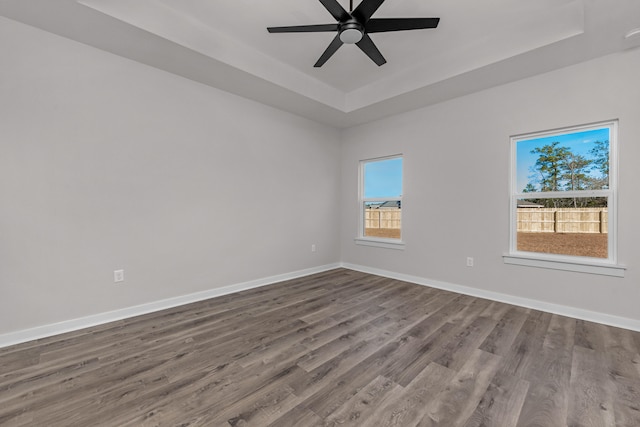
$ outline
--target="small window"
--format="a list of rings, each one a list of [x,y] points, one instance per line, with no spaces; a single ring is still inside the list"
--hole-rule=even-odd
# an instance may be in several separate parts
[[[512,137],[511,232],[510,255],[528,258],[575,264],[616,264],[616,164],[615,160],[617,121]],[[553,268],[559,268],[557,263]]]
[[[402,235],[402,188],[403,160],[400,155],[386,158],[361,161],[360,167],[361,181],[359,206],[360,204],[360,227],[359,238],[372,241],[400,242]]]

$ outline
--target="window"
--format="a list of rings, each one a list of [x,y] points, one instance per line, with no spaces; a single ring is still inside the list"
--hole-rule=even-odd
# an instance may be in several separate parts
[[[623,275],[623,268],[616,266],[616,152],[617,122],[613,121],[511,137],[512,156],[510,256],[505,256],[505,262],[535,266],[612,275]]]
[[[403,160],[401,156],[395,156],[378,159],[360,161],[359,232],[355,242],[360,244],[396,248],[402,248],[402,186]]]

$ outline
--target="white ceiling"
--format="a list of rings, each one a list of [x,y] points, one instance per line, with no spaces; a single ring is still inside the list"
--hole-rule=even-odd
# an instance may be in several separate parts
[[[625,34],[640,26],[640,0],[387,0],[373,17],[441,17],[438,29],[371,34],[372,38],[388,62],[379,68],[354,45],[345,45],[321,68],[312,67],[336,33],[268,34],[265,27],[331,23],[336,22],[318,0],[80,0],[0,0],[0,14],[43,29],[167,71],[338,127],[346,127],[437,102],[640,45],[640,36],[625,39]],[[347,10],[348,0],[338,0]]]

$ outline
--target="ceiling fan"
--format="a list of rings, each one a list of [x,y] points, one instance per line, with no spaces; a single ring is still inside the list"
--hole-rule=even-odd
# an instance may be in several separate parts
[[[350,0],[350,11],[348,12],[335,0],[318,0],[338,22],[334,24],[306,25],[277,27],[267,27],[269,33],[325,32],[332,32],[337,31],[338,33],[313,67],[320,67],[344,44],[355,44],[371,59],[379,66],[384,65],[386,61],[368,34],[372,33],[435,28],[437,28],[440,18],[371,18],[385,0],[364,0],[353,10],[353,0]]]

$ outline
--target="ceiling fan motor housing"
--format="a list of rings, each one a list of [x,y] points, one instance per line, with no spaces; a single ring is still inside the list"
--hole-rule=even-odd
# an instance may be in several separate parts
[[[359,22],[352,18],[346,22],[340,23],[339,28],[340,39],[343,43],[348,44],[353,44],[357,43],[362,39],[364,32],[364,28]]]
[[[318,0],[338,23],[313,25],[301,25],[277,27],[267,27],[268,33],[317,32],[338,32],[313,67],[320,67],[344,44],[355,44],[379,67],[387,62],[368,34],[373,33],[425,29],[438,27],[439,18],[388,18],[372,19],[372,16],[386,0],[362,0],[354,10],[352,0],[350,2],[350,12],[346,11],[337,0]]]

